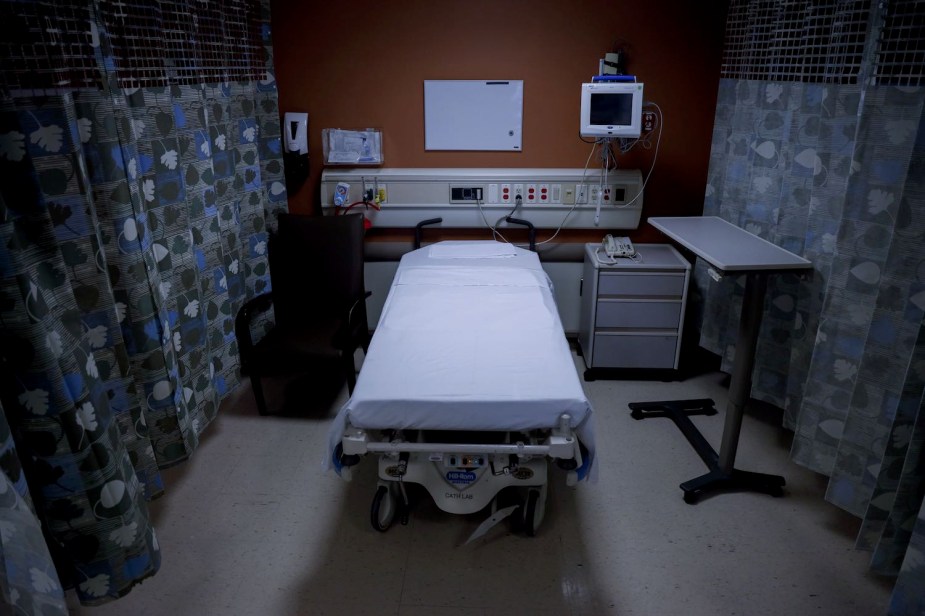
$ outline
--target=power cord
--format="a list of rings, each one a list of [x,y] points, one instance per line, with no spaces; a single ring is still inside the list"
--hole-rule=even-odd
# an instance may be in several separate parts
[[[598,264],[603,265],[613,265],[618,263],[617,258],[608,256],[609,260],[605,261],[601,255],[602,250],[602,246],[598,246],[595,252],[595,257]]]
[[[553,234],[545,240],[536,242],[537,246],[549,243],[555,239],[564,227],[568,219],[579,204],[578,196],[585,188],[585,180],[590,162],[597,147],[601,144],[602,176],[598,196],[600,201],[606,181],[606,174],[611,161],[616,168],[616,161],[611,140],[606,139],[586,140],[579,134],[580,140],[586,143],[591,143],[592,147],[584,167],[581,180],[576,189],[576,201],[566,213],[561,222]],[[658,131],[652,163],[641,188],[631,200],[623,204],[613,206],[619,208],[625,208],[634,204],[644,192],[656,164],[664,127],[664,116],[660,107],[656,102],[648,101],[644,105],[656,107],[657,113],[657,126]],[[620,153],[626,153],[640,143],[644,149],[650,149],[649,136],[644,139],[638,138],[626,144],[626,140],[620,140]],[[495,238],[499,237],[504,241],[511,244],[496,228],[489,223],[481,206],[481,202],[477,200],[479,211],[487,228],[491,230]],[[512,214],[520,204],[518,202],[508,215]],[[629,257],[633,261],[642,262],[635,257]],[[504,219],[503,216],[498,222]]]
[[[642,195],[656,164],[661,140],[663,132],[664,123],[662,111],[657,103],[653,102],[646,102],[646,106],[650,105],[655,107],[658,113],[658,136],[656,140],[655,151],[650,168],[644,180],[643,185],[639,192],[628,202],[615,207],[622,208],[629,207],[638,200],[638,198]],[[628,148],[630,149],[636,144],[635,143]],[[641,141],[637,138],[636,142]]]
[[[602,246],[598,246],[595,251],[595,258],[598,264],[603,265],[614,265],[618,264],[620,259],[626,259],[635,263],[640,264],[645,263],[638,251],[630,255],[619,257],[614,256],[614,257],[607,256],[606,262],[602,257],[601,253],[603,249]]]
[[[333,215],[342,215],[344,214],[354,207],[360,205],[364,205],[367,210],[371,207],[377,211],[381,210],[380,206],[373,202],[365,200],[362,200],[351,203],[350,205],[336,208]]]
[[[499,218],[495,223],[495,228],[503,221],[514,214],[516,210],[522,206],[523,200],[522,196],[519,194],[515,195],[514,205],[512,209],[505,215]]]
[[[505,243],[512,244],[508,239],[503,236],[488,220],[482,207],[481,199],[476,199],[476,204],[485,226],[492,232],[493,238],[497,240],[498,238]],[[503,218],[498,221],[499,223]],[[517,207],[516,204],[514,210]]]
[[[555,239],[564,226],[568,219],[579,203],[578,195],[584,188],[585,179],[590,161],[593,156],[595,150],[598,145],[598,141],[593,142],[591,152],[586,160],[580,184],[576,188],[575,202],[563,218],[562,221],[552,236],[542,241],[536,243],[537,246],[548,243]]]

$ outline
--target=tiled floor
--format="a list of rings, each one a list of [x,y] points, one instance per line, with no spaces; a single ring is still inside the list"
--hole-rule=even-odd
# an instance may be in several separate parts
[[[150,505],[164,556],[160,572],[119,601],[97,608],[72,607],[72,614],[110,615],[424,615],[682,615],[885,614],[892,583],[867,573],[868,554],[852,548],[858,521],[823,501],[824,479],[788,461],[789,436],[773,411],[748,412],[744,425],[736,467],[786,475],[788,486],[784,499],[745,493],[717,495],[692,506],[683,502],[678,484],[703,473],[703,464],[672,422],[666,419],[632,420],[626,406],[631,401],[712,397],[723,410],[726,396],[723,374],[713,372],[680,382],[600,381],[584,384],[595,410],[599,480],[569,489],[555,472],[546,517],[535,539],[513,534],[502,524],[473,544],[462,545],[485,517],[444,515],[424,493],[407,524],[379,534],[369,525],[369,508],[376,481],[374,460],[364,461],[351,483],[321,469],[327,427],[347,392],[318,396],[298,411],[259,418],[247,385],[230,397],[190,462],[165,472],[168,494]],[[722,410],[718,416],[693,418],[710,442],[718,445],[723,424]],[[281,391],[271,405],[281,404]]]

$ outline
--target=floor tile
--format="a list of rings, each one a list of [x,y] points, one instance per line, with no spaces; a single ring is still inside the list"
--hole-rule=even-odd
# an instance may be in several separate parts
[[[593,406],[597,446],[597,479],[568,488],[560,471],[552,470],[546,517],[535,538],[526,538],[503,523],[472,544],[464,544],[487,514],[458,516],[442,513],[422,489],[411,490],[415,505],[409,522],[379,533],[370,526],[370,505],[377,483],[375,458],[363,460],[349,483],[321,466],[331,419],[346,399],[345,387],[311,401],[313,389],[304,383],[276,385],[277,412],[264,418],[258,415],[247,383],[227,400],[190,460],[164,472],[166,495],[149,504],[164,556],[161,571],[120,600],[97,608],[81,608],[71,594],[72,614],[180,616],[209,614],[295,616],[328,614],[414,616],[426,614],[491,616],[525,613],[547,616],[684,614],[688,616],[726,614],[885,614],[891,583],[868,573],[868,554],[853,549],[858,520],[824,502],[825,480],[789,461],[789,433],[780,427],[779,411],[753,404],[747,410],[736,460],[737,468],[784,475],[788,481],[784,499],[749,493],[721,494],[688,506],[678,485],[707,471],[674,423],[665,418],[632,420],[628,402],[709,397],[715,400],[719,414],[691,418],[710,443],[718,446],[723,429],[727,378],[715,371],[679,382],[601,380],[584,384]]]

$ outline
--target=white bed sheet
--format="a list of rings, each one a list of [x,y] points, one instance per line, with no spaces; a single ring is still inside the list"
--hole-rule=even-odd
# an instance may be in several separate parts
[[[562,413],[570,413],[572,426],[593,457],[592,408],[583,392],[546,275],[535,253],[505,245],[502,253],[492,245],[498,242],[443,242],[403,256],[353,393],[339,412],[330,430],[326,466],[332,466],[334,449],[342,438],[347,421],[358,428],[491,431],[528,430],[556,427]],[[466,244],[471,245],[474,256],[465,256]]]

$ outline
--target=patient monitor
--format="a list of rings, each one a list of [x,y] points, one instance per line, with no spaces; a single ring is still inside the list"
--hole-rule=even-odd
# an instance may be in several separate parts
[[[582,84],[581,96],[580,133],[582,137],[609,138],[637,138],[641,135],[643,95],[643,84],[634,82],[630,83],[614,82],[596,82]]]

